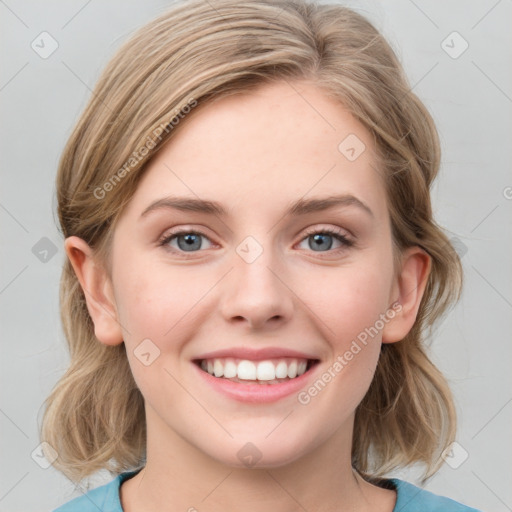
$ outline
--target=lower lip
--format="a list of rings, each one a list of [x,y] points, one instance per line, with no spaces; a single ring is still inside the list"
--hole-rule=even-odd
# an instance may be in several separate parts
[[[226,379],[215,377],[204,371],[196,364],[192,363],[201,376],[212,388],[230,398],[241,402],[258,403],[264,403],[273,402],[298,392],[302,389],[313,374],[318,363],[311,367],[310,369],[300,376],[285,382],[277,384],[247,384],[234,382]]]

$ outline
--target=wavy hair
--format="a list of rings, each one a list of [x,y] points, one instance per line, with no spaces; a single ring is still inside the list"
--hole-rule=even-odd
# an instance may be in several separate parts
[[[356,411],[352,451],[352,466],[369,479],[383,475],[391,469],[423,462],[427,479],[442,464],[440,453],[454,440],[456,421],[453,399],[445,379],[426,354],[425,341],[434,323],[459,299],[462,283],[462,266],[454,248],[432,216],[430,188],[440,166],[440,145],[433,119],[418,97],[413,93],[397,57],[387,41],[367,19],[346,7],[303,0],[216,0],[213,5],[203,0],[193,0],[179,4],[140,29],[118,50],[101,75],[91,97],[63,151],[56,179],[59,221],[64,238],[74,235],[88,242],[110,271],[109,250],[117,218],[130,200],[152,156],[206,103],[231,95],[245,93],[265,83],[283,80],[309,80],[335,99],[369,130],[374,140],[386,189],[396,259],[406,247],[419,246],[431,256],[431,270],[414,327],[401,342],[383,344],[374,379]],[[59,453],[54,466],[76,482],[103,468],[118,474],[144,465],[146,436],[144,401],[130,371],[124,345],[105,346],[96,339],[82,289],[68,259],[64,265],[61,281],[61,317],[70,353],[70,365],[46,401],[40,436]],[[100,200],[106,189],[109,200]]]

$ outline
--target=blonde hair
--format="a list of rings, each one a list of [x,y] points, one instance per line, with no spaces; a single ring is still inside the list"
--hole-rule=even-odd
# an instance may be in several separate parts
[[[117,218],[131,198],[152,156],[205,104],[233,94],[245,93],[260,85],[279,80],[309,80],[337,100],[370,131],[375,143],[387,193],[396,257],[407,247],[420,246],[431,256],[431,270],[415,324],[403,341],[383,345],[373,382],[356,412],[352,451],[352,466],[371,480],[395,468],[419,462],[426,466],[425,475],[430,476],[441,466],[440,453],[453,441],[455,433],[455,409],[447,382],[424,352],[426,332],[460,296],[462,273],[460,261],[452,246],[432,217],[429,189],[440,167],[439,137],[430,114],[411,89],[395,54],[381,34],[364,17],[340,5],[324,5],[301,0],[219,0],[211,7],[208,2],[192,0],[178,6],[140,29],[113,57],[98,81],[91,98],[63,152],[57,176],[58,214],[64,237],[76,235],[92,246],[110,270],[109,249]],[[47,400],[41,435],[60,455],[53,465],[75,481],[102,469],[117,473],[142,466],[145,458],[146,430],[143,399],[130,371],[124,345],[106,347],[96,339],[84,295],[69,261],[65,262],[61,282],[61,317],[70,352],[71,364]]]

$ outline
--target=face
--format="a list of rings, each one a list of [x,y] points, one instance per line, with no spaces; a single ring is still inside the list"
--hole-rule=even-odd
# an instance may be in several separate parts
[[[254,92],[209,103],[193,114],[151,163],[116,227],[112,247],[112,293],[132,372],[145,400],[149,435],[185,443],[190,449],[231,466],[243,466],[251,455],[258,466],[271,467],[293,462],[323,444],[351,434],[354,412],[370,385],[379,355],[383,332],[392,321],[391,304],[397,299],[390,226],[384,186],[376,167],[371,136],[342,106],[308,83],[264,85]],[[208,367],[218,375],[236,372],[237,378],[208,375]],[[258,379],[271,378],[275,373],[284,378],[270,384]],[[290,378],[294,373],[294,359],[302,376]]]

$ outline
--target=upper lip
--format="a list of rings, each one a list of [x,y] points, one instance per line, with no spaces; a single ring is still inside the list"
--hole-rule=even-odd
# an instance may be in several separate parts
[[[195,360],[199,360],[219,358],[227,358],[229,357],[237,359],[258,360],[264,360],[285,357],[312,360],[319,360],[314,355],[299,351],[286,349],[281,347],[270,347],[254,349],[255,348],[241,347],[232,347],[218,350],[202,354],[194,358]]]

